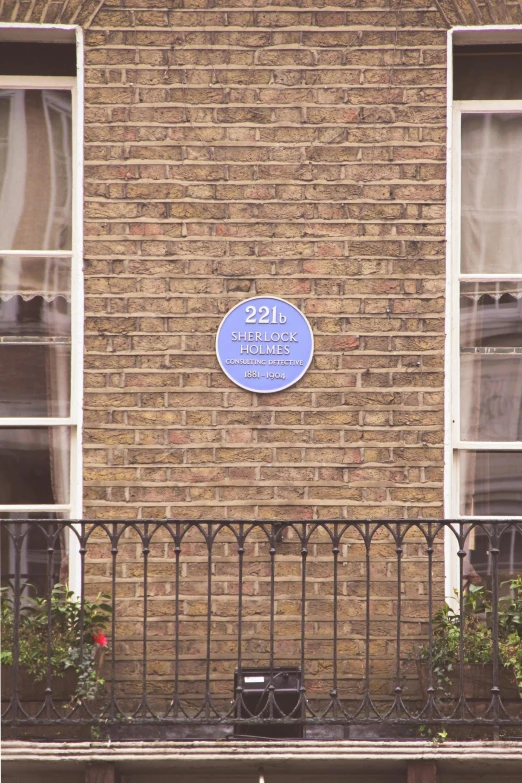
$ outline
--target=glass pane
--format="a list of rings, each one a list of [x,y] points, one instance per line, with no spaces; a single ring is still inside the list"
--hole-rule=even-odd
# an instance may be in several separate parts
[[[461,438],[465,440],[486,441],[511,441],[522,440],[522,283],[509,281],[488,283],[465,282],[461,284],[460,310],[461,394]]]
[[[11,101],[4,96],[4,91],[0,91],[0,172],[5,172],[7,163],[7,156],[9,132],[9,125],[11,117]]]
[[[522,52],[513,50],[509,51],[495,47],[489,46],[486,51],[470,51],[471,46],[463,46],[454,48],[453,75],[453,100],[522,100],[522,81],[519,76],[522,71]]]
[[[50,90],[1,89],[0,94],[0,249],[54,250],[71,248],[72,210],[72,158],[71,91]]]
[[[0,335],[20,336],[55,336],[70,337],[71,262],[68,258],[5,256],[0,258]]]
[[[484,584],[491,590],[491,577],[493,569],[493,558],[491,551],[493,532],[493,524],[485,524],[471,529],[468,535],[467,542],[468,555],[471,566],[469,575],[475,584],[480,583]],[[496,557],[498,566],[500,584],[522,573],[522,525],[514,523],[503,530],[497,537],[499,553]],[[504,588],[502,592],[506,592],[505,585]]]
[[[479,515],[499,517],[514,516],[522,516],[522,452],[466,451],[460,453],[460,513],[468,516]]]
[[[0,503],[25,505],[42,504],[61,504],[69,502],[69,469],[70,435],[68,427],[49,427],[27,428],[0,428]]]
[[[497,281],[493,282],[462,282],[460,290],[460,344],[462,348],[479,347],[522,347],[522,281]]]
[[[0,337],[0,417],[22,416],[27,417],[68,417],[70,409],[70,345],[52,345],[24,343],[25,344],[2,343]]]
[[[505,355],[463,354],[461,359],[461,440],[484,441],[522,441],[522,353]]]
[[[463,273],[522,273],[522,260],[519,253],[522,242],[522,114],[479,113],[462,115],[462,197],[461,268]]]
[[[47,543],[48,539],[44,531],[48,531],[51,536],[56,533],[53,540],[54,550],[50,564],[51,571],[50,575],[52,584],[68,582],[67,531],[57,531],[52,521],[67,518],[67,512],[0,512],[0,520],[44,520],[44,525],[34,527],[22,522],[17,530],[23,536],[20,554],[20,572],[22,585],[28,583],[33,586],[37,594],[44,595],[48,584],[49,556]],[[6,587],[13,583],[15,574],[16,556],[13,538],[15,526],[1,525],[0,531],[1,573],[1,586]]]

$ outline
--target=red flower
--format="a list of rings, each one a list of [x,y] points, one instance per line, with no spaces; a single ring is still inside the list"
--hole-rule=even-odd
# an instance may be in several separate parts
[[[102,647],[107,647],[107,639],[103,633],[101,632],[94,632],[93,636],[93,640],[95,644],[99,645]]]

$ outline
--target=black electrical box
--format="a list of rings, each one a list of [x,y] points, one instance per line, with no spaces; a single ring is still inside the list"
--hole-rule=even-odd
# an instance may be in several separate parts
[[[296,667],[279,667],[271,669],[267,668],[242,668],[240,672],[236,671],[234,683],[236,695],[238,686],[242,688],[242,704],[240,710],[236,704],[235,717],[255,721],[256,718],[266,720],[270,718],[269,696],[271,684],[273,688],[273,719],[282,720],[286,718],[296,720],[301,718],[301,708],[299,704],[301,681],[301,670]],[[303,738],[303,724],[299,722],[270,724],[253,722],[234,725],[234,734],[238,735],[274,738]]]

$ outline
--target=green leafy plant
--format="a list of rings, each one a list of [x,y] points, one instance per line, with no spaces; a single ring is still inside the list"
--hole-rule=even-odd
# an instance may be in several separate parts
[[[522,575],[516,577],[508,582],[510,590],[509,595],[503,596],[500,600],[499,625],[499,656],[504,666],[513,672],[519,691],[522,696]]]
[[[448,732],[445,727],[442,727],[440,731],[439,730],[433,740],[434,744],[442,744],[448,737]]]
[[[49,598],[36,595],[31,585],[25,584],[22,593],[22,599],[20,607],[18,636],[19,654],[18,662],[37,683],[47,678],[48,668],[52,677],[63,677],[70,671],[75,671],[77,678],[77,687],[72,697],[78,701],[93,699],[104,682],[100,675],[101,664],[107,641],[103,633],[111,614],[110,596],[100,593],[94,601],[84,599],[82,612],[82,604],[72,591],[62,584],[54,585]],[[3,588],[0,592],[0,610],[2,645],[0,660],[2,664],[12,665],[14,642],[14,608],[11,588]]]
[[[431,654],[432,669],[436,677],[438,688],[444,693],[460,663],[462,633],[462,651],[464,664],[491,664],[493,655],[492,614],[492,593],[483,586],[470,585],[462,597],[462,613],[447,603],[434,615]],[[516,682],[522,697],[522,576],[518,576],[501,585],[509,587],[509,593],[500,598],[498,604],[498,647],[500,663]],[[419,652],[420,661],[430,661],[429,645],[424,645]],[[455,606],[459,605],[459,593],[454,591]]]

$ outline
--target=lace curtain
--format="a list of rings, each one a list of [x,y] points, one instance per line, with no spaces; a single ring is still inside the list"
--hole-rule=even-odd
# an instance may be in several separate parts
[[[522,261],[520,251],[522,244],[522,118],[520,114],[483,113],[479,114],[465,114],[462,118],[462,197],[461,254],[462,272],[467,273],[507,274],[522,271]]]

